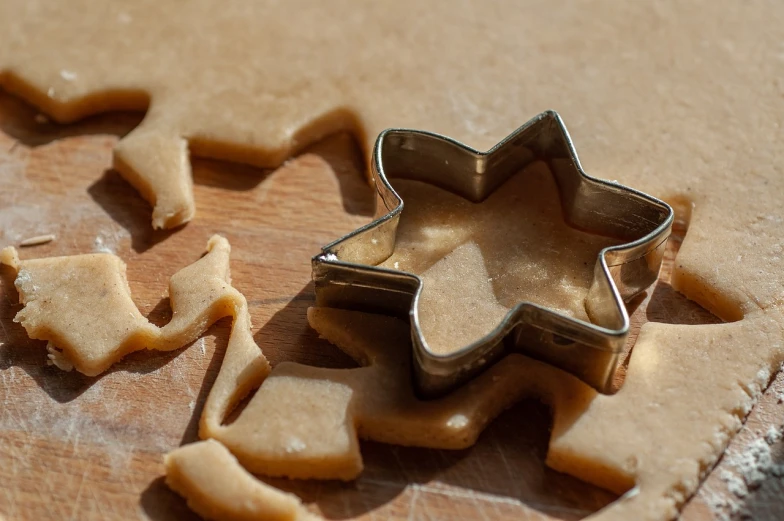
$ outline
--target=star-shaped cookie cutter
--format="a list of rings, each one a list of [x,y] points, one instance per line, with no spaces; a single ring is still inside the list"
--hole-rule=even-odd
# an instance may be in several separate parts
[[[575,149],[560,115],[549,110],[533,118],[487,152],[478,151],[448,137],[418,130],[388,129],[379,135],[374,148],[371,167],[377,195],[376,218],[369,224],[322,248],[322,252],[311,260],[317,305],[377,312],[410,318],[414,355],[414,374],[417,391],[425,397],[436,397],[465,382],[509,350],[516,350],[570,372],[602,393],[609,392],[630,328],[630,319],[624,303],[643,291],[657,279],[675,212],[663,201],[619,184],[590,177],[582,170]],[[429,183],[479,203],[511,176],[537,160],[545,160],[556,179],[565,220],[572,227],[622,240],[623,244],[602,249],[595,265],[593,281],[585,301],[590,323],[524,300],[510,309],[503,320],[486,336],[447,355],[432,352],[420,329],[418,303],[423,284],[417,275],[376,266],[393,254],[397,227],[405,204],[389,183],[389,178],[405,178]]]

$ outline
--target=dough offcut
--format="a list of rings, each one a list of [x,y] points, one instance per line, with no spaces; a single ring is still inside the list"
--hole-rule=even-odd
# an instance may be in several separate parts
[[[177,349],[194,341],[202,335],[212,323],[225,316],[234,316],[230,343],[244,343],[258,351],[250,333],[251,327],[245,297],[231,286],[229,266],[230,245],[226,239],[216,235],[209,240],[206,255],[191,265],[175,273],[170,280],[169,296],[173,314],[172,320],[160,329],[142,316],[132,299],[125,273],[125,263],[115,255],[102,253],[38,259],[20,261],[15,250],[11,246],[0,253],[0,263],[7,264],[18,272],[15,282],[23,308],[14,319],[23,326],[31,338],[48,341],[50,363],[66,370],[74,369],[89,376],[96,376],[129,353],[142,349],[167,350]],[[244,358],[238,361],[253,367],[257,358]]]
[[[601,460],[609,467],[630,469],[641,492],[594,515],[595,519],[670,519],[716,459],[783,358],[784,236],[780,196],[784,191],[781,133],[783,109],[781,43],[784,39],[784,4],[765,1],[627,2],[556,2],[535,0],[511,7],[504,2],[372,3],[302,1],[281,3],[192,1],[188,4],[142,0],[100,5],[84,0],[69,2],[0,1],[0,83],[62,122],[116,108],[149,108],[143,123],[119,143],[115,157],[118,168],[155,205],[153,224],[172,227],[193,216],[188,152],[261,165],[277,164],[294,150],[338,128],[355,130],[367,151],[378,131],[391,126],[409,126],[443,133],[479,148],[488,148],[543,108],[556,108],[564,117],[587,171],[692,208],[690,231],[679,254],[673,277],[674,287],[723,318],[740,322],[713,326],[646,325],[632,356],[626,383],[617,395],[596,398],[564,438],[573,459]]]

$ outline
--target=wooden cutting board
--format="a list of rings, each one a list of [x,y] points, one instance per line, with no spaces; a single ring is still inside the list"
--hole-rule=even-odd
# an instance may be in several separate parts
[[[370,220],[373,199],[363,176],[364,161],[349,135],[328,138],[274,172],[194,158],[196,219],[175,232],[152,231],[149,206],[110,166],[112,144],[141,121],[141,115],[113,114],[69,126],[56,126],[16,99],[0,92],[0,247],[50,232],[57,236],[50,244],[21,250],[22,258],[113,251],[126,262],[133,298],[143,313],[160,326],[168,320],[167,282],[172,273],[198,259],[212,233],[224,234],[233,246],[231,267],[234,284],[249,300],[256,340],[273,364],[286,360],[331,367],[351,367],[350,359],[316,336],[307,326],[305,312],[314,301],[310,275],[310,257],[324,244]],[[225,351],[229,324],[222,320],[200,341],[172,353],[138,352],[95,379],[45,366],[45,343],[28,339],[23,329],[11,320],[19,308],[10,273],[5,270],[0,301],[0,513],[8,520],[126,519],[177,520],[197,518],[163,483],[162,455],[179,445],[196,441],[197,418]],[[504,413],[469,451],[435,451],[363,443],[366,471],[354,483],[268,481],[296,493],[329,519],[531,520],[579,519],[612,502],[614,495],[544,467],[550,417],[545,406],[529,400]],[[684,511],[683,519],[698,521],[718,519],[734,505],[747,508],[760,519],[784,519],[783,481],[771,478],[743,500],[728,491],[720,471],[734,471],[730,462],[722,462]],[[714,316],[672,290],[666,280],[686,225],[680,223],[660,282],[643,298],[633,304],[635,332],[647,321],[693,324],[718,322]],[[784,386],[779,376],[730,448],[740,455],[758,443],[770,427],[784,424],[784,404],[778,402]],[[774,456],[784,460],[782,445],[772,444]]]

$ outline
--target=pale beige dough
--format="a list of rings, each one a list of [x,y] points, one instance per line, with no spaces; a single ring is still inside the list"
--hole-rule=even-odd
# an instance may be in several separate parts
[[[126,266],[119,257],[105,253],[46,258],[20,261],[15,250],[9,247],[2,251],[0,262],[18,270],[15,282],[23,308],[14,319],[24,327],[30,338],[48,341],[49,363],[65,370],[75,369],[89,376],[100,374],[128,353],[142,349],[173,350],[193,342],[213,323],[224,316],[234,316],[234,321],[230,343],[249,343],[255,347],[250,331],[249,314],[244,296],[231,286],[229,267],[230,246],[226,239],[217,235],[208,240],[206,256],[171,276],[169,294],[173,317],[162,329],[150,323],[139,311],[133,301],[125,274]]]
[[[448,353],[457,350],[489,333],[500,321],[508,309],[523,301],[533,302],[589,322],[584,301],[594,276],[594,268],[601,250],[622,241],[583,232],[567,225],[564,219],[556,182],[544,163],[538,162],[508,180],[481,203],[475,204],[436,187],[415,181],[394,180],[393,185],[404,200],[405,209],[401,217],[393,255],[380,265],[423,276],[423,288],[419,305],[421,325],[425,338],[433,352]],[[451,260],[447,263],[442,262],[446,255]],[[483,275],[472,276],[475,269]]]
[[[234,404],[215,406],[210,401],[213,393],[222,394],[233,387],[228,378],[213,386],[201,419],[200,437],[217,439],[230,450],[244,467],[254,473],[295,478],[354,479],[363,470],[357,437],[393,444],[444,449],[462,449],[471,446],[488,423],[501,412],[524,396],[536,396],[551,404],[555,412],[553,431],[554,440],[563,435],[597,393],[575,378],[547,365],[517,354],[508,356],[472,381],[444,398],[426,401],[418,400],[411,385],[411,344],[408,324],[395,318],[371,314],[326,308],[310,308],[308,314],[309,323],[320,334],[358,362],[363,367],[351,369],[330,369],[285,362],[276,366],[236,420],[228,425],[222,425],[222,420]],[[614,490],[629,484],[628,477],[615,476]],[[226,361],[239,355],[241,350],[227,351]],[[234,371],[224,364],[218,379]],[[239,380],[260,374],[249,369]]]
[[[317,518],[305,509],[297,497],[283,492],[259,481],[239,465],[237,461],[225,447],[212,439],[180,447],[165,456],[166,482],[171,488],[188,499],[188,505],[206,519],[214,521],[236,520],[241,521],[305,521]]]
[[[693,208],[689,232],[677,259],[672,281],[678,290],[733,324],[709,326],[645,325],[631,359],[627,379],[618,395],[596,397],[557,443],[563,456],[550,464],[596,482],[604,478],[579,469],[577,462],[600,462],[608,471],[629,473],[640,492],[593,515],[593,519],[667,519],[673,516],[720,454],[784,355],[784,231],[781,204],[784,182],[781,136],[784,114],[783,76],[784,4],[765,1],[574,2],[533,0],[520,5],[476,0],[455,5],[451,2],[230,2],[217,5],[207,0],[182,3],[145,0],[110,3],[9,0],[0,3],[0,83],[59,121],[70,121],[92,113],[121,108],[149,108],[144,122],[117,145],[114,163],[154,206],[153,225],[172,227],[191,218],[194,211],[188,153],[274,166],[295,150],[338,128],[355,131],[367,151],[379,130],[397,125],[440,132],[483,150],[495,144],[517,126],[545,108],[556,108],[564,117],[588,172]],[[243,365],[232,358],[226,380],[244,381]],[[221,387],[224,404],[232,400],[233,388]],[[248,363],[259,364],[259,358],[246,353]]]
[[[492,290],[492,278],[488,272],[481,250],[474,241],[464,243],[456,248],[421,274],[423,286],[419,301],[419,313],[421,330],[430,350],[442,354],[450,353],[481,339],[502,321],[509,309],[498,302]]]

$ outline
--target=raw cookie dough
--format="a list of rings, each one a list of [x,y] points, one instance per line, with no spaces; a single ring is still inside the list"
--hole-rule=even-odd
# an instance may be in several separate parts
[[[238,361],[264,357],[249,344],[230,345],[218,378],[210,393],[202,415],[200,436],[216,438],[181,447],[166,456],[166,481],[196,512],[210,519],[247,520],[299,519],[306,512],[295,498],[251,478],[250,472],[296,478],[353,479],[363,470],[357,437],[395,444],[437,448],[460,449],[472,445],[486,425],[503,410],[525,396],[537,396],[553,406],[552,441],[558,440],[591,402],[597,393],[579,380],[548,365],[517,354],[509,355],[470,383],[438,401],[420,401],[414,396],[410,378],[411,350],[408,324],[393,317],[325,308],[309,308],[309,323],[323,336],[364,366],[356,369],[327,369],[283,362],[272,371],[234,423],[221,425],[222,420],[240,397],[215,404],[213,396],[225,396],[248,379],[257,379],[267,373],[264,363],[241,370]],[[605,474],[606,484],[620,491],[631,486],[631,477],[623,473]],[[551,450],[549,457],[574,462],[570,455]],[[577,461],[576,468],[583,468],[591,463]]]
[[[297,497],[260,482],[240,466],[237,461],[225,447],[212,439],[180,447],[165,456],[166,484],[186,498],[189,506],[205,519],[216,521],[303,521],[317,519],[305,509]]]
[[[616,396],[596,398],[574,426],[570,449],[574,457],[632,469],[640,492],[594,515],[593,519],[671,519],[718,457],[784,355],[784,230],[780,194],[784,193],[781,147],[784,20],[784,4],[767,1],[699,0],[695,2],[531,1],[512,10],[503,2],[364,2],[229,2],[217,6],[210,0],[182,3],[141,0],[113,3],[6,0],[0,3],[0,83],[62,122],[116,108],[148,109],[144,122],[117,145],[116,161],[126,176],[156,204],[152,219],[156,226],[174,226],[192,216],[188,152],[258,164],[276,164],[293,151],[338,128],[354,130],[367,151],[379,130],[396,125],[436,131],[485,150],[542,109],[555,108],[563,115],[588,173],[637,188],[694,211],[689,233],[678,256],[672,282],[681,292],[733,324],[707,326],[645,325],[632,356],[626,383]]]
[[[116,255],[101,253],[20,261],[14,248],[5,248],[0,256],[0,262],[18,270],[15,282],[23,308],[14,319],[24,327],[31,339],[47,340],[50,363],[66,371],[73,368],[89,376],[98,375],[129,353],[142,349],[173,350],[193,342],[213,323],[224,316],[234,316],[230,343],[250,343],[254,348],[245,298],[231,286],[229,267],[230,246],[226,239],[216,235],[209,240],[206,255],[191,265],[175,273],[170,280],[169,295],[173,319],[160,329],[141,315],[132,298],[125,274],[125,264]],[[252,365],[252,361],[242,360],[246,364]]]
[[[480,247],[475,242],[471,241],[462,244],[422,273],[423,288],[419,300],[420,327],[429,347],[433,352],[444,354],[452,352],[481,339],[500,323],[510,308],[500,304],[495,298],[481,298],[485,296],[495,296],[492,287],[493,279],[488,272]]]
[[[454,194],[424,183],[398,179],[392,182],[405,204],[397,232],[394,253],[381,266],[421,275],[424,283],[419,308],[422,329],[432,351],[449,353],[479,339],[497,326],[507,310],[523,300],[533,302],[589,322],[584,301],[594,277],[594,269],[600,251],[621,241],[580,231],[565,224],[556,181],[545,164],[538,161],[512,177],[479,204],[472,203]],[[487,276],[467,278],[466,274],[477,268]],[[475,299],[477,291],[496,297],[491,300]],[[447,267],[437,261],[447,255],[453,256]],[[490,288],[474,288],[468,285],[469,280]],[[468,242],[474,246],[457,247]]]
[[[461,388],[441,399],[422,401],[416,398],[411,383],[411,348],[408,324],[397,319],[380,315],[326,308],[309,308],[309,323],[324,337],[357,361],[363,367],[351,369],[328,369],[287,362],[277,365],[235,421],[227,426],[220,423],[230,409],[211,405],[212,393],[224,394],[227,388],[217,382],[213,387],[201,420],[200,437],[215,438],[228,448],[245,468],[255,473],[293,478],[354,479],[363,470],[357,437],[393,444],[444,449],[462,449],[471,446],[488,423],[501,412],[524,396],[537,396],[551,404],[554,410],[553,440],[562,436],[597,393],[576,378],[550,366],[517,354],[510,355]],[[629,476],[617,476],[614,490],[629,486]],[[222,366],[219,380],[238,366]],[[236,350],[225,353],[227,362],[242,352]],[[255,371],[247,370],[246,377]]]

